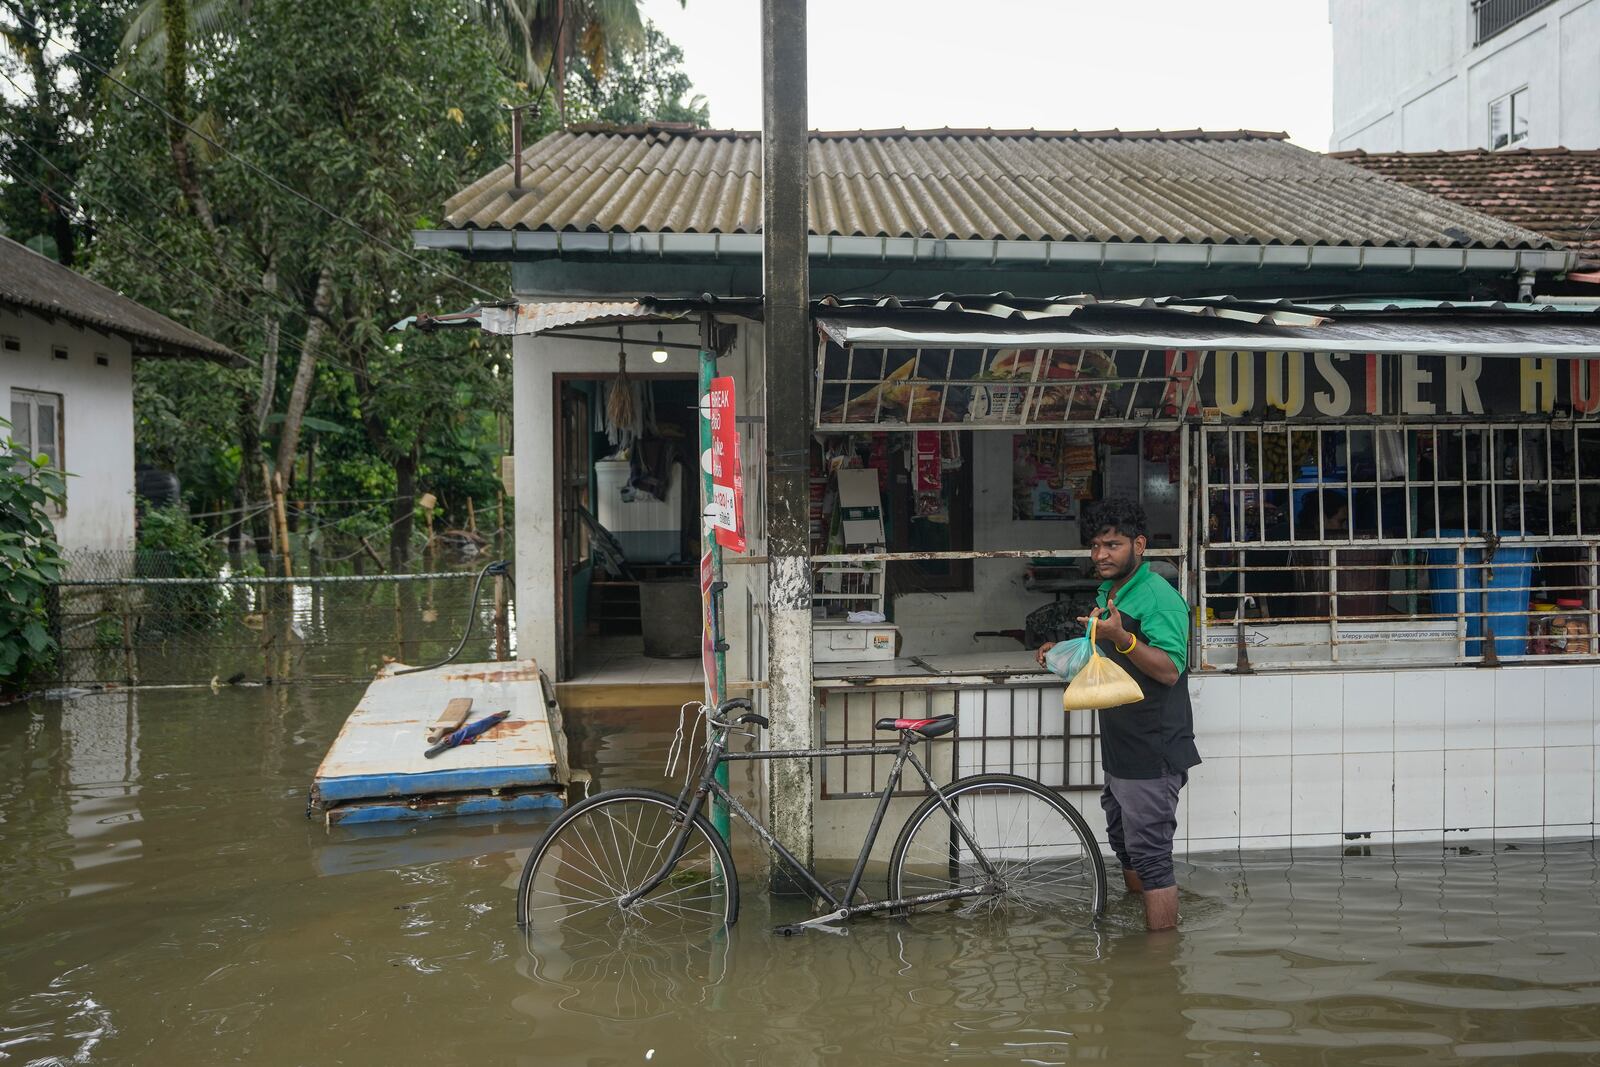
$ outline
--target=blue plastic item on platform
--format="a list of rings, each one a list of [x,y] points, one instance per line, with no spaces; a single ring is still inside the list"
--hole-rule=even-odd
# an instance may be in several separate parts
[[[1530,546],[1509,546],[1502,544],[1496,550],[1487,571],[1474,567],[1483,561],[1483,549],[1479,546],[1467,547],[1462,554],[1470,576],[1466,597],[1466,655],[1482,655],[1484,619],[1475,613],[1488,611],[1494,634],[1496,654],[1500,656],[1520,656],[1526,653],[1531,579],[1537,548]],[[1457,590],[1461,589],[1461,574],[1453,569],[1428,570],[1430,587],[1433,591],[1431,610],[1434,614],[1455,614],[1458,606]],[[1457,551],[1452,548],[1427,549],[1428,563],[1435,566],[1455,564]],[[1440,537],[1466,539],[1479,536],[1458,530],[1441,530]],[[1487,573],[1487,581],[1479,580]]]

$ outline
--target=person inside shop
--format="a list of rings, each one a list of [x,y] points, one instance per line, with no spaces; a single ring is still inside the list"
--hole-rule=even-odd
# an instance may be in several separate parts
[[[1127,891],[1141,895],[1149,931],[1173,929],[1178,923],[1178,892],[1172,855],[1178,801],[1190,768],[1202,762],[1195,743],[1187,676],[1190,612],[1180,592],[1151,570],[1144,558],[1149,532],[1144,508],[1133,499],[1114,497],[1086,506],[1080,529],[1101,582],[1095,607],[1083,623],[1096,618],[1096,643],[1100,651],[1126,670],[1142,689],[1141,701],[1100,712],[1100,745],[1105,784],[1101,796],[1110,844],[1121,864]],[[1041,666],[1052,642],[1037,650]]]

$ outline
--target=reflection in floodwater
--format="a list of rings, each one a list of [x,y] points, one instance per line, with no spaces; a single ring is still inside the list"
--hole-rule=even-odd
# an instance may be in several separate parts
[[[1473,845],[1199,857],[1182,866],[1184,926],[1176,935],[1145,935],[1139,905],[1117,890],[1097,927],[944,914],[861,920],[843,936],[776,937],[772,927],[809,915],[807,903],[765,895],[748,841],[735,840],[744,877],[742,918],[733,929],[690,941],[646,929],[564,928],[529,941],[513,923],[517,875],[549,816],[502,821],[445,820],[426,826],[328,831],[304,818],[305,785],[362,686],[108,694],[0,709],[0,1063],[407,1063],[996,1063],[1450,1064],[1600,1062],[1600,941],[1596,854],[1591,842],[1475,841]],[[574,755],[595,773],[595,786],[672,787],[659,774],[678,709],[569,715]],[[869,890],[882,892],[882,855]]]

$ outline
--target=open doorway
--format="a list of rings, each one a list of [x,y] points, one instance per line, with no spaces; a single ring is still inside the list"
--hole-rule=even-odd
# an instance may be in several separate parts
[[[554,451],[560,529],[557,602],[561,677],[575,684],[701,684],[696,563],[699,554],[698,387],[696,376],[683,374],[557,375]]]

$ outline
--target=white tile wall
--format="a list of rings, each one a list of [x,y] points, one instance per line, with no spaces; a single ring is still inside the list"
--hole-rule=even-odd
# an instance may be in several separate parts
[[[1448,750],[1445,755],[1445,828],[1452,831],[1460,830],[1481,833],[1492,829],[1494,814],[1494,752],[1491,748]]]
[[[1240,813],[1239,834],[1244,838],[1286,837],[1291,831],[1291,757],[1284,755],[1249,756],[1240,758]],[[1218,836],[1209,832],[1209,827],[1201,827],[1196,836],[1207,838]]]
[[[1381,671],[1201,677],[1193,685],[1197,742],[1206,763],[1191,773],[1179,837],[1190,849],[1261,848],[1338,843],[1345,833],[1373,834],[1357,841],[1427,841],[1525,833],[1534,828],[1565,836],[1592,834],[1600,788],[1600,686],[1593,665]]]
[[[1544,745],[1549,746],[1593,745],[1594,702],[1594,669],[1584,666],[1551,668],[1545,672],[1544,713]]]
[[[1501,670],[1494,671],[1494,747],[1498,749],[1542,747],[1544,743],[1545,681],[1546,670]]]
[[[1592,825],[1595,784],[1593,748],[1588,746],[1545,748],[1544,788],[1545,826],[1584,827]]]
[[[1388,833],[1393,828],[1395,796],[1395,757],[1393,752],[1347,752],[1343,758],[1343,832]]]
[[[1240,679],[1240,756],[1288,756],[1291,752],[1292,725],[1291,720],[1291,679],[1285,675],[1266,675]],[[1204,737],[1197,733],[1197,741],[1204,756]],[[1210,699],[1208,689],[1206,699]]]
[[[1390,672],[1362,672],[1346,675],[1343,688],[1343,733],[1342,752],[1347,753],[1392,753],[1394,746],[1395,712],[1395,675]]]
[[[1496,829],[1542,827],[1544,819],[1544,748],[1500,748],[1495,751],[1495,788],[1494,825]]]
[[[1395,831],[1426,831],[1436,835],[1444,826],[1445,753],[1441,748],[1430,751],[1401,751],[1395,753],[1394,826]]]
[[[1343,690],[1344,676],[1336,674],[1321,673],[1292,676],[1292,731],[1291,752],[1295,755],[1336,754],[1342,751]]]
[[[1494,704],[1498,688],[1482,669],[1464,668],[1445,672],[1445,748],[1450,749],[1491,749],[1494,744]]]
[[[1190,680],[1191,700],[1194,712],[1196,736],[1205,738],[1204,758],[1209,761],[1214,757],[1236,757],[1241,755],[1241,706],[1240,693],[1241,679],[1235,675]]]
[[[1444,748],[1444,712],[1446,700],[1447,672],[1435,670],[1399,672],[1394,673],[1394,742],[1396,751],[1436,751]]]
[[[1575,665],[1381,672],[1367,671],[1203,675],[1191,681],[1198,745],[1205,762],[1193,769],[1180,803],[1175,845],[1179,852],[1412,842],[1546,835],[1587,837],[1593,835],[1600,787],[1600,667]],[[1082,790],[1068,795],[1104,843],[1104,819],[1096,790]],[[1040,753],[1051,763],[1087,760],[1083,744],[1049,740]],[[963,743],[962,751],[975,766],[986,753],[994,766],[1007,766],[1012,750]],[[1034,708],[1021,708],[1013,726],[1040,726]],[[971,739],[979,730],[964,700],[963,733]],[[1371,834],[1348,842],[1343,834]]]
[[[1203,763],[1191,769],[1188,783],[1182,795],[1182,804],[1187,806],[1190,837],[1217,838],[1237,838],[1240,832],[1241,761],[1239,757],[1207,755]]]
[[[1295,836],[1342,832],[1343,757],[1337,753],[1327,754],[1294,755],[1291,759],[1291,829]]]

